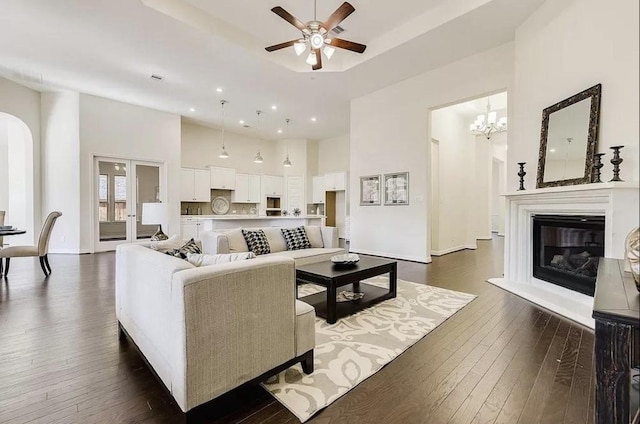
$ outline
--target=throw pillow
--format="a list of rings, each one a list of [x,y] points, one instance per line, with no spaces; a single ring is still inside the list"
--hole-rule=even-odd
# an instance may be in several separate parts
[[[187,254],[192,253],[200,253],[202,252],[192,237],[189,241],[179,248],[167,251],[166,254],[183,259],[187,259]]]
[[[270,247],[267,239],[265,233],[261,229],[255,230],[247,230],[243,229],[242,232],[249,250],[250,251],[257,255],[267,254],[270,253]]]
[[[203,266],[212,265],[250,259],[257,257],[253,252],[240,252],[242,253],[220,254],[213,255],[207,254],[201,254],[187,253],[187,261],[193,265],[198,267]]]
[[[176,235],[171,236],[168,240],[150,242],[150,248],[158,251],[162,253],[165,253],[170,250],[174,250],[179,248],[184,245],[185,242],[176,234]]]
[[[308,238],[303,226],[299,227],[293,228],[286,228],[280,229],[285,239],[287,246],[288,250],[297,250],[311,248],[311,245]]]

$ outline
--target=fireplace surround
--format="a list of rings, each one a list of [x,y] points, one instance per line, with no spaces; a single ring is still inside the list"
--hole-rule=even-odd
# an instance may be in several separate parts
[[[639,204],[639,182],[609,182],[526,190],[504,194],[506,206],[505,231],[504,273],[502,277],[492,278],[489,282],[537,304],[591,328],[596,327],[592,317],[593,297],[543,280],[533,275],[533,215],[553,215],[571,217],[604,217],[604,256],[608,258],[622,259],[624,255],[625,236],[638,224]]]

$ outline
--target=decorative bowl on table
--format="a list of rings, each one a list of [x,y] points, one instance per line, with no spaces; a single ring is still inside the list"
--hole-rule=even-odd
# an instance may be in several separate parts
[[[359,260],[360,259],[358,255],[356,254],[351,253],[349,254],[335,255],[330,258],[331,262],[337,265],[352,265],[356,264]]]

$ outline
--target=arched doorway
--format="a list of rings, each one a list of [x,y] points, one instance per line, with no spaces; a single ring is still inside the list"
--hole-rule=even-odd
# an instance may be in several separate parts
[[[6,210],[5,224],[26,230],[26,234],[18,236],[12,236],[10,240],[4,241],[13,244],[34,244],[39,234],[36,234],[35,221],[34,190],[34,146],[32,133],[24,121],[14,116],[0,111],[0,210]]]

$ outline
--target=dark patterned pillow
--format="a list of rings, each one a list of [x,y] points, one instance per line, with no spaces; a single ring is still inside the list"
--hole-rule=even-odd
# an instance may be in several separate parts
[[[246,242],[248,249],[256,255],[260,255],[267,254],[271,253],[270,247],[267,238],[265,234],[262,229],[256,230],[246,230],[242,229],[242,233]]]
[[[297,250],[310,248],[312,247],[309,240],[305,230],[303,226],[299,227],[293,228],[286,228],[280,229],[285,239],[287,246],[287,250]]]
[[[167,251],[166,254],[179,258],[183,259],[187,259],[187,253],[193,253],[197,254],[201,253],[201,250],[196,243],[192,237],[189,241],[179,248]]]

